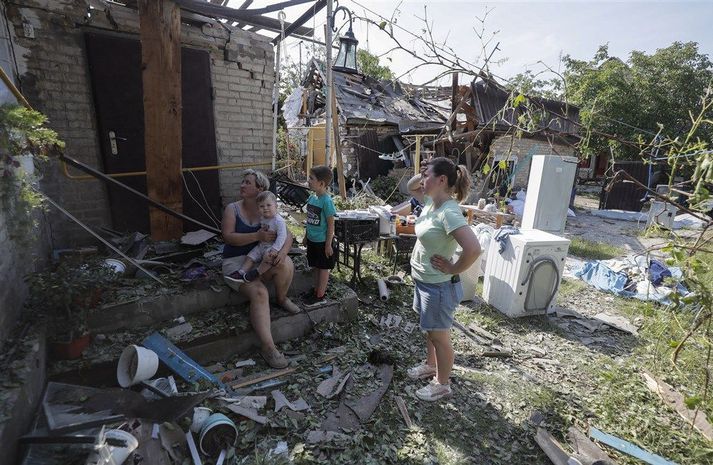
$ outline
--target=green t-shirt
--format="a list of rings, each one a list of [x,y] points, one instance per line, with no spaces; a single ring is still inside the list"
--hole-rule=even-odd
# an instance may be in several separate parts
[[[433,268],[429,259],[434,255],[440,255],[450,259],[453,255],[458,244],[451,234],[455,230],[468,225],[458,204],[455,200],[448,200],[435,210],[431,198],[425,197],[425,205],[421,214],[417,219],[415,225],[415,231],[417,238],[410,262],[412,270],[411,274],[414,279],[427,283],[440,283],[450,280],[452,275],[443,273]]]
[[[327,218],[332,217],[336,215],[336,210],[332,200],[329,194],[326,193],[320,196],[313,194],[309,197],[307,204],[306,235],[307,239],[313,242],[325,242],[327,230]]]

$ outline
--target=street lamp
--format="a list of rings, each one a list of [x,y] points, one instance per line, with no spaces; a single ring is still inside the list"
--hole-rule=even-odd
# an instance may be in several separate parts
[[[339,38],[340,42],[339,51],[332,67],[333,70],[348,73],[358,73],[357,66],[357,49],[358,41],[355,37],[352,31],[352,14],[345,6],[339,6],[334,11],[332,17],[332,26],[335,22],[335,18],[338,12],[342,9],[349,18],[349,28],[345,35]],[[337,28],[333,26],[333,31],[336,32]]]

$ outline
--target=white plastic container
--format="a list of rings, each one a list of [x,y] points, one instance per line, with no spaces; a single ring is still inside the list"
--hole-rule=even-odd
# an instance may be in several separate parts
[[[647,221],[647,228],[655,224],[663,228],[671,230],[673,229],[673,223],[677,213],[677,207],[670,203],[653,200],[652,199]]]
[[[157,354],[151,350],[135,345],[130,345],[124,349],[118,363],[117,370],[117,379],[120,386],[126,388],[151,378],[157,373],[159,360]]]
[[[126,447],[119,447],[109,446],[108,449],[114,464],[119,465],[123,464],[132,452],[138,447],[139,443],[137,439],[131,434],[125,431],[117,429],[114,429],[105,431],[105,437],[115,439],[126,441]]]
[[[476,294],[476,288],[479,278],[482,274],[481,267],[482,253],[468,269],[459,274],[463,290],[463,297],[460,302],[473,300]],[[462,250],[459,246],[453,256],[454,263],[459,258]]]

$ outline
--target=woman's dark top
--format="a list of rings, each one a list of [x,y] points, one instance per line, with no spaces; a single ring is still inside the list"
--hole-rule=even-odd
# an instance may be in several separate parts
[[[239,212],[238,204],[237,202],[232,205],[235,213],[235,233],[254,233],[260,231],[260,223],[252,225],[243,220]],[[234,257],[247,255],[253,247],[257,245],[258,241],[252,243],[239,246],[230,245],[226,243],[224,246],[223,257],[225,259]]]

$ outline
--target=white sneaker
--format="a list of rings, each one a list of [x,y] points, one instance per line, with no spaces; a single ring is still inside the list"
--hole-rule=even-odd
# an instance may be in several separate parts
[[[448,397],[452,395],[452,391],[449,383],[445,385],[436,382],[432,382],[422,388],[418,389],[415,393],[416,397],[422,400],[431,402],[436,401],[442,398]]]
[[[411,379],[416,380],[435,376],[437,372],[436,367],[432,366],[425,363],[422,363],[407,370],[407,376]]]

